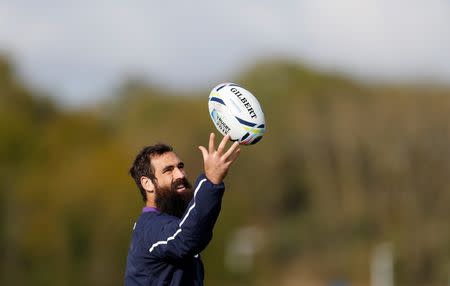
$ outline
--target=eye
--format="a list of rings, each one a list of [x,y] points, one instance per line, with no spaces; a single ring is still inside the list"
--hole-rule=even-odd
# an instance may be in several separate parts
[[[178,166],[179,169],[184,169],[184,163],[179,163]]]
[[[168,167],[167,166],[164,170],[163,168],[163,173],[168,173],[172,171],[173,171],[174,167],[172,166]]]

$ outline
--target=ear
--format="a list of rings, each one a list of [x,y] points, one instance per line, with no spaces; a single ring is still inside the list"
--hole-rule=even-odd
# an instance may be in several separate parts
[[[146,192],[150,193],[154,193],[155,189],[155,187],[151,179],[147,177],[143,176],[140,178],[140,182],[142,186],[146,191]]]

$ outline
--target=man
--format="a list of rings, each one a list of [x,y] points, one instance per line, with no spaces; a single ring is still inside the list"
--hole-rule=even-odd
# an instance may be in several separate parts
[[[216,150],[214,141],[216,136],[211,132],[208,149],[199,145],[204,161],[204,174],[199,176],[193,190],[187,179],[183,163],[168,145],[158,144],[144,148],[137,156],[130,170],[131,175],[135,181],[142,195],[145,205],[141,214],[133,229],[132,239],[128,254],[125,281],[125,286],[150,285],[203,285],[204,272],[202,263],[199,254],[208,244],[212,237],[212,231],[220,211],[224,187],[223,181],[232,163],[236,160],[240,153],[237,141],[225,151],[226,144],[229,139],[228,135],[223,138]]]

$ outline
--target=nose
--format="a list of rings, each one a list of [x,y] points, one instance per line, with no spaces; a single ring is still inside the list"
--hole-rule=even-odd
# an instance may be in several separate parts
[[[184,170],[181,169],[177,167],[177,168],[174,169],[174,174],[173,172],[174,178],[174,180],[181,179],[185,177],[185,175]]]

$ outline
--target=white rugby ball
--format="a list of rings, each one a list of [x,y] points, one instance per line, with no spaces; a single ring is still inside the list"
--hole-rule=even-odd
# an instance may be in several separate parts
[[[260,104],[254,95],[239,85],[232,83],[221,83],[212,89],[208,101],[209,112],[212,120],[219,132],[224,136],[229,134],[232,141],[239,141],[240,144],[245,145],[255,144],[261,140],[265,131],[265,118]]]

